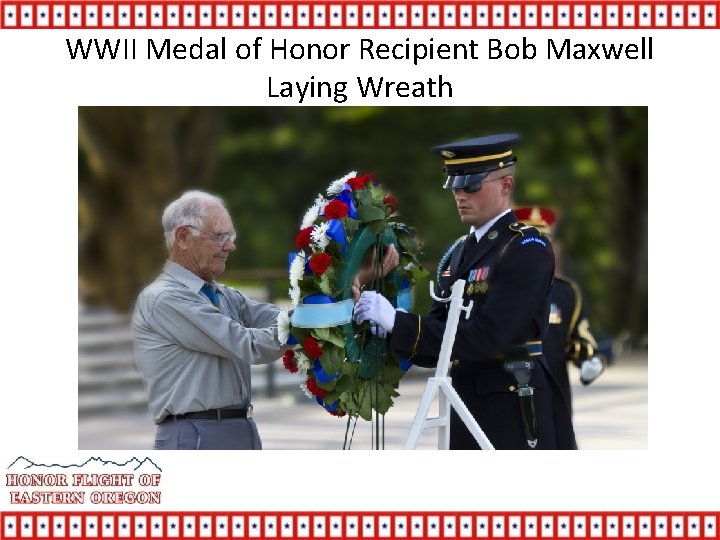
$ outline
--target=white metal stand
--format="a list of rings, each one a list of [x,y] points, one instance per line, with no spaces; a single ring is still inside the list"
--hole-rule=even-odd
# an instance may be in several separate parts
[[[438,449],[445,450],[449,449],[450,427],[450,415],[451,407],[455,409],[457,413],[483,450],[494,450],[493,446],[451,384],[451,379],[448,375],[451,355],[461,311],[465,311],[465,318],[469,317],[473,302],[469,301],[467,306],[463,306],[463,293],[465,286],[465,280],[457,280],[453,286],[451,296],[447,298],[439,298],[434,293],[434,284],[430,281],[430,294],[433,299],[442,302],[450,302],[447,321],[435,374],[435,377],[429,377],[424,393],[412,424],[409,436],[403,449],[415,449],[420,435],[425,428],[438,427]],[[439,416],[432,418],[428,418],[429,409],[435,396],[439,390]]]

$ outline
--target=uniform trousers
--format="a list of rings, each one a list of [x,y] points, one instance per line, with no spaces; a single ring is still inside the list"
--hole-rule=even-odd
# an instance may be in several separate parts
[[[262,445],[256,424],[252,418],[232,418],[228,419],[182,419],[162,423],[157,426],[154,450],[262,450]]]

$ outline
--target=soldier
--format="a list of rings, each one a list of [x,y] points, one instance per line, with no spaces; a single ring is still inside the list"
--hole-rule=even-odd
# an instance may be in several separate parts
[[[571,408],[571,393],[567,363],[571,362],[580,369],[580,380],[585,386],[591,383],[604,372],[606,360],[598,351],[598,345],[590,330],[589,323],[584,310],[581,291],[576,283],[560,274],[560,266],[558,262],[551,294],[548,334],[543,341],[543,351],[553,376],[561,388],[569,407]],[[557,215],[550,209],[535,207],[515,208],[515,213],[519,221],[536,228],[547,237],[552,238],[552,230]],[[553,244],[557,256],[558,245],[553,240]]]
[[[453,386],[496,449],[560,449],[576,447],[569,411],[543,357],[541,342],[547,332],[551,285],[554,273],[554,256],[549,240],[532,227],[519,223],[509,205],[515,182],[515,145],[520,138],[512,133],[482,137],[443,145],[433,149],[444,161],[447,180],[444,187],[452,191],[461,222],[470,227],[470,233],[457,240],[439,261],[437,279],[441,295],[447,297],[458,278],[466,280],[463,301],[474,301],[470,317],[459,321],[453,350],[450,374]],[[419,366],[434,367],[437,363],[449,307],[447,303],[435,302],[426,316],[396,311],[381,294],[363,291],[355,310],[355,321],[371,320],[388,333],[389,346]],[[478,444],[454,410],[451,416],[450,449],[479,449]]]

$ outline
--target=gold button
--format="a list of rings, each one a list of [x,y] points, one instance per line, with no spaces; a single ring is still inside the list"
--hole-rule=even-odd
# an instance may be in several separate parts
[[[515,390],[515,386],[512,385],[508,387],[508,390],[512,392],[516,391]]]
[[[453,359],[453,365],[456,366],[460,363],[460,360],[459,359],[455,359],[454,361]]]

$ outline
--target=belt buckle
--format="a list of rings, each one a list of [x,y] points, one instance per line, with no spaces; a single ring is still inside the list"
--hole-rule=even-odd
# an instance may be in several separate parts
[[[253,406],[251,403],[247,408],[247,418],[249,419],[253,417]]]

